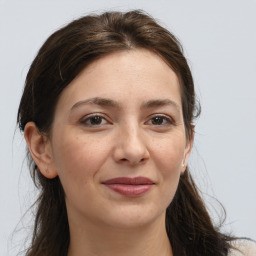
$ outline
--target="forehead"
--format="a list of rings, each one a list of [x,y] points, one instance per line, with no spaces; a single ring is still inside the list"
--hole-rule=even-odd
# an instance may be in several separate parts
[[[115,52],[96,60],[79,73],[77,77],[65,88],[60,98],[60,103],[65,102],[65,105],[74,104],[78,101],[96,97],[111,98],[122,103],[141,101],[150,100],[157,98],[170,98],[180,104],[181,104],[180,89],[178,78],[174,71],[166,64],[160,56],[148,50],[142,49],[136,49],[134,50],[130,50]]]

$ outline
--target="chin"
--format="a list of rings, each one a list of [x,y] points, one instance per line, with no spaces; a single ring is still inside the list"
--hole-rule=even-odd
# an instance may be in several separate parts
[[[111,226],[116,228],[127,229],[133,229],[142,228],[148,226],[152,223],[152,224],[157,221],[164,221],[165,224],[165,211],[166,210],[157,212],[153,209],[145,209],[148,207],[145,207],[141,206],[139,210],[138,207],[133,207],[129,209],[126,208],[128,207],[124,207],[118,210],[118,214],[114,213],[107,217],[106,214],[103,221],[107,224]]]

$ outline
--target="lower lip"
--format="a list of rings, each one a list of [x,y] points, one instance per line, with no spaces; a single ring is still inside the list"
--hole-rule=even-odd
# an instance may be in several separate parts
[[[136,185],[118,184],[105,184],[107,187],[116,192],[122,195],[130,197],[135,197],[140,196],[144,194],[150,190],[153,185],[146,184],[144,185]]]

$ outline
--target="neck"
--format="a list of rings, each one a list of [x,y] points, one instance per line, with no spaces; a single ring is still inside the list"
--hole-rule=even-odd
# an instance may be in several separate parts
[[[86,255],[90,256],[94,255],[101,256],[106,255],[117,256],[153,256],[157,255],[166,256],[173,256],[171,247],[165,228],[165,215],[160,219],[144,227],[130,228],[120,228],[109,226],[101,226],[90,223],[85,223],[83,224],[70,222],[70,244],[68,256],[79,256]]]

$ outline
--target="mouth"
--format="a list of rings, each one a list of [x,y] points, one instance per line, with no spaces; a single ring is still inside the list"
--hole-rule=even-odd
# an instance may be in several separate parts
[[[107,180],[102,183],[103,184],[113,191],[125,196],[130,197],[136,197],[141,196],[148,192],[155,184],[153,181],[148,178],[144,177],[136,177],[132,178],[126,177],[117,177],[119,178],[115,178]]]

